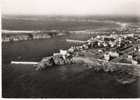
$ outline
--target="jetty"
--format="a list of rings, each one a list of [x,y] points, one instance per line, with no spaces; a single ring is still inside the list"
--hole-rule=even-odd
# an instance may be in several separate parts
[[[26,61],[11,61],[11,64],[24,64],[29,65],[27,64],[36,65],[40,62],[36,62]]]

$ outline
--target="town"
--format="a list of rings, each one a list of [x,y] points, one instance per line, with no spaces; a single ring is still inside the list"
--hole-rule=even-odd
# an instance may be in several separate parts
[[[36,70],[40,70],[45,69],[52,66],[69,64],[78,63],[82,60],[88,63],[89,65],[90,61],[88,62],[86,58],[94,58],[93,62],[97,62],[95,61],[97,60],[102,61],[107,63],[119,63],[120,65],[127,64],[125,65],[135,66],[139,66],[140,68],[140,34],[135,32],[136,33],[132,33],[131,30],[133,29],[129,28],[128,27],[127,32],[126,29],[122,31],[111,32],[111,34],[109,34],[95,35],[86,41],[77,40],[73,40],[67,39],[66,42],[74,42],[80,45],[70,47],[68,50],[60,50],[60,52],[55,53],[51,56],[43,58],[38,65],[37,64]],[[86,59],[81,59],[81,58],[85,58]],[[96,63],[94,63],[95,66]],[[129,32],[128,30],[129,29]]]

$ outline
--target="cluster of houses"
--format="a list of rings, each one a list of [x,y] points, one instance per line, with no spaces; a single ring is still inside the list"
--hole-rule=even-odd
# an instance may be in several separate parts
[[[53,56],[44,58],[40,63],[40,67],[47,65],[63,65],[68,63],[69,60],[69,63],[72,63],[72,57],[77,56],[79,56],[79,52],[87,50],[92,49],[92,50],[97,49],[99,54],[104,57],[102,59],[107,62],[111,61],[112,59],[119,58],[118,62],[121,61],[122,58],[126,60],[124,63],[130,63],[135,65],[139,63],[138,61],[138,58],[140,62],[140,45],[136,45],[137,43],[138,42],[134,40],[136,39],[137,41],[138,36],[133,34],[128,34],[124,35],[108,35],[110,36],[104,35],[98,35],[94,38],[92,37],[88,40],[84,42],[83,43],[82,45],[78,46],[72,46],[68,49],[66,50],[62,50],[62,49],[58,52],[53,54]],[[123,47],[126,46],[126,50],[127,50],[131,47],[130,51],[124,52],[122,55],[121,53],[122,51],[126,51],[125,50],[121,50],[122,46]],[[137,59],[133,59],[135,58],[134,55],[138,56]],[[116,49],[121,48],[118,50]],[[138,54],[133,54],[136,53]],[[138,55],[139,53],[139,57]],[[124,55],[126,56],[123,56]]]
[[[49,38],[51,37],[47,34],[36,34],[38,33],[34,34],[29,33],[25,34],[2,34],[2,41],[5,42],[9,42],[18,41],[27,40],[38,39]]]
[[[2,36],[2,41],[5,42],[11,42],[16,41],[29,40],[38,39],[42,39],[54,37],[57,35],[58,36],[65,34],[64,33],[56,31],[54,32],[55,31],[41,32],[40,31],[34,32],[28,32],[30,33],[24,32],[19,33],[21,32],[19,32],[15,33],[17,32],[13,33],[12,31],[12,33],[8,31],[8,33],[3,33]]]
[[[132,64],[136,64],[139,63],[135,60],[133,58],[134,53],[138,53],[136,52],[140,53],[140,48],[139,44],[138,46],[134,45],[138,43],[138,41],[139,35],[131,34],[119,35],[116,34],[112,35],[108,35],[110,36],[104,35],[98,35],[94,38],[92,37],[88,40],[86,40],[88,41],[82,44],[84,45],[78,46],[73,46],[67,50],[64,51],[66,55],[69,51],[71,54],[74,53],[76,51],[86,50],[91,49],[98,48],[98,52],[101,54],[103,54],[104,60],[109,61],[113,58],[116,58],[125,54],[126,53],[128,60],[131,60]],[[130,47],[134,48],[130,51],[132,52],[134,52],[130,54],[127,54],[125,51],[122,55],[121,52],[122,51],[129,48]],[[124,48],[123,50],[121,49]],[[133,47],[134,46],[136,47]],[[60,53],[61,55],[61,52]]]
[[[104,36],[106,35],[99,36],[99,35],[94,38],[89,39],[88,42],[90,45],[91,43],[93,47],[100,48],[98,51],[100,52],[104,52],[104,58],[106,61],[110,61],[113,56],[113,58],[117,57],[116,58],[125,54],[128,56],[127,59],[128,60],[133,64],[138,64],[138,62],[137,61],[133,59],[134,53],[140,53],[140,45],[136,45],[139,44],[139,41],[138,41],[140,37],[138,36],[140,35],[131,34],[119,35],[113,34],[115,35]],[[120,55],[121,51],[123,51],[122,48],[124,48],[124,50],[129,48],[130,47],[134,48],[130,51],[131,53],[131,54],[124,52],[124,53]]]

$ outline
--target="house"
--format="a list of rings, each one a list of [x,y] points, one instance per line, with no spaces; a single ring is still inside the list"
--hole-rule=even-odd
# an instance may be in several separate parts
[[[60,49],[60,54],[62,55],[63,59],[66,59],[66,55],[67,56],[71,55],[66,51],[68,50],[64,50]]]
[[[119,57],[119,53],[110,51],[109,54],[111,57]]]
[[[64,50],[60,49],[60,54],[65,55],[67,54],[67,50]]]
[[[72,47],[68,49],[68,51],[69,53],[73,53],[75,49],[73,48],[75,47]]]
[[[58,56],[62,54],[59,53],[53,53],[53,56]]]
[[[132,64],[137,65],[139,63],[135,60],[131,60]]]
[[[105,53],[104,56],[105,61],[108,62],[110,60],[110,56],[109,53]]]
[[[127,60],[131,62],[131,63],[135,65],[139,63],[137,61],[133,59],[132,55],[128,55]]]
[[[103,53],[103,50],[99,49],[98,52],[99,53]]]

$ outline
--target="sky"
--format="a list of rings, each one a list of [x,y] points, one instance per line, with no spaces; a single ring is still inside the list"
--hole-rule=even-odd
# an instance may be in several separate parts
[[[13,14],[20,15],[25,14],[34,15],[32,14],[39,15],[136,15],[140,16],[140,0],[2,0],[2,14]]]

